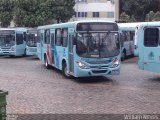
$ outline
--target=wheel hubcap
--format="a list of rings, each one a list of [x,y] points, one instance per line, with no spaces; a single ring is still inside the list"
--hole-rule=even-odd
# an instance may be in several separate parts
[[[66,76],[70,76],[69,75],[67,71],[67,68],[66,66],[64,71]]]

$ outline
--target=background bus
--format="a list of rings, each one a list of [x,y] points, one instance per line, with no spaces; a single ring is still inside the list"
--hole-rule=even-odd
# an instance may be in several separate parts
[[[73,22],[43,26],[38,27],[38,47],[37,51],[39,58],[45,62],[45,65],[48,69],[51,65],[58,69],[62,71],[63,75],[67,78],[71,76],[78,77],[95,76],[118,75],[120,72],[120,49],[119,35],[118,26],[116,23],[112,22],[102,22],[92,21],[89,21],[85,22]]]
[[[26,38],[26,30],[27,32],[26,28],[0,28],[0,54],[3,55],[16,56],[20,56],[25,55],[26,41],[25,42]]]
[[[146,23],[141,23],[141,24],[137,29],[136,31],[137,35],[135,42],[135,49],[139,58],[138,60],[138,64],[140,69],[155,72],[160,73],[160,41],[160,22],[144,22]]]
[[[26,37],[26,55],[37,55],[37,29],[32,28],[28,28],[27,30]]]
[[[120,35],[122,50],[122,52],[121,57],[123,61],[127,56],[135,55],[134,54],[134,47],[135,31],[136,27],[141,23],[118,23],[119,29],[120,29],[120,33],[121,37]]]

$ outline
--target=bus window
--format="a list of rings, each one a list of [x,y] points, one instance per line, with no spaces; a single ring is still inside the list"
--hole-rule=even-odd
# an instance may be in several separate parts
[[[51,46],[54,46],[54,33],[51,33]]]
[[[125,35],[126,37],[125,32],[126,31],[122,31],[121,38],[122,44],[125,40]]]
[[[130,33],[131,41],[134,41],[135,33],[136,32],[132,31]]]
[[[63,47],[67,47],[68,39],[68,29],[64,28],[66,29],[62,29],[62,45]]]
[[[130,32],[128,31],[126,31],[126,41],[130,41],[131,39]]]
[[[48,28],[45,32],[45,41],[43,41],[47,44],[50,44],[50,30]]]
[[[55,43],[57,46],[61,46],[62,41],[61,43],[62,36],[61,33],[62,35],[61,30],[62,29],[56,29],[56,36]]]
[[[16,34],[16,39],[17,45],[23,44],[23,35],[21,34]]]
[[[159,36],[159,29],[157,28],[146,28],[144,32],[144,46],[149,47],[157,47],[158,46]]]

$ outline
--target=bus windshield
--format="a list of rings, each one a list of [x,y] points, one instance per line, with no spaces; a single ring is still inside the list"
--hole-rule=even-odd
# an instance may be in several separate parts
[[[26,44],[31,47],[36,47],[37,43],[37,35],[35,34],[27,34],[26,42],[27,40]]]
[[[76,43],[77,45],[76,50],[77,54],[81,57],[92,58],[106,58],[116,56],[120,53],[120,48],[119,37],[118,32],[105,32],[99,33],[91,32],[93,33],[86,32],[82,32],[84,33],[77,33],[77,39]]]
[[[15,35],[9,34],[11,35],[2,35],[1,33],[0,38],[0,46],[13,46],[15,43]]]

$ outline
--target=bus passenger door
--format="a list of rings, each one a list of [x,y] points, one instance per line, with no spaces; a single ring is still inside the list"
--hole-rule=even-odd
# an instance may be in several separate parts
[[[55,62],[54,58],[54,54],[55,40],[55,29],[51,29],[50,32],[50,38],[51,42],[50,40],[51,46],[51,58],[52,56],[51,60],[52,58],[52,63],[54,66]]]
[[[73,51],[74,43],[73,45],[74,41],[73,43],[74,37],[74,29],[69,29],[69,45],[68,43],[69,53],[68,59],[69,65],[69,71],[72,73],[74,73],[74,56]]]
[[[42,59],[42,54],[43,40],[43,32],[42,34],[40,30],[38,30],[37,37],[38,41],[37,42],[37,56],[41,61]]]
[[[160,49],[159,37],[160,31],[160,26],[159,28],[157,27],[146,27],[148,28],[144,28],[144,37],[143,48],[143,52],[140,54],[143,54],[143,69],[146,70],[154,72],[160,73],[160,51],[159,53]]]

